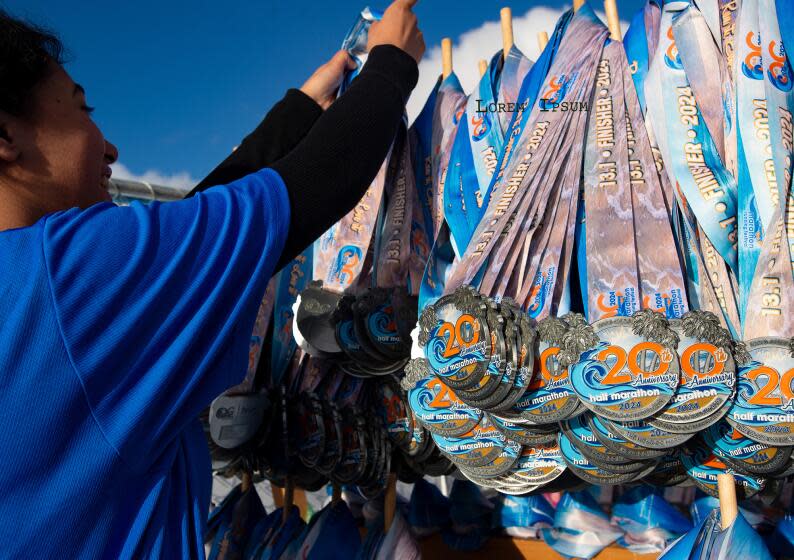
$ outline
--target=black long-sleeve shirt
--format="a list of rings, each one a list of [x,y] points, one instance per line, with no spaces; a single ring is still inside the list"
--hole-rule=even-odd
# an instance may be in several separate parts
[[[418,79],[418,68],[414,58],[395,46],[383,45],[372,49],[367,62],[348,90],[323,113],[319,105],[299,91],[291,89],[240,146],[196,187],[191,194],[218,184],[227,183],[268,166],[278,172],[286,186],[290,203],[291,215],[288,237],[277,268],[288,262],[354,207],[364,194],[377,173],[397,132],[406,102]]]

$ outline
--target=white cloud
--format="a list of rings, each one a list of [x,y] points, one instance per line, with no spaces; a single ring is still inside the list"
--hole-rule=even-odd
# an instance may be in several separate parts
[[[136,174],[131,171],[123,164],[118,162],[111,165],[113,173],[113,178],[145,182],[152,184],[172,187],[187,191],[191,190],[198,182],[187,172],[182,172],[170,175],[164,174],[156,170],[148,170],[141,174]]]
[[[501,24],[498,20],[499,14],[498,10],[494,10],[495,20],[486,22],[478,27],[465,32],[453,40],[453,68],[466,92],[470,92],[479,80],[478,62],[482,59],[489,60],[502,46]],[[543,6],[535,6],[519,17],[514,11],[513,24],[515,45],[531,60],[536,60],[540,53],[537,38],[538,33],[546,31],[550,36],[560,16],[571,6],[566,5],[561,8],[551,8]],[[421,110],[437,79],[442,67],[440,45],[428,49],[419,66],[419,81],[406,107],[411,121]],[[628,21],[622,20],[621,25],[624,34],[628,27]],[[597,11],[599,17],[606,23],[606,18],[602,11]]]

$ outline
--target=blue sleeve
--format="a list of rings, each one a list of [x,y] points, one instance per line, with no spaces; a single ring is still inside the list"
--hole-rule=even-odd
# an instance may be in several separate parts
[[[285,185],[277,173],[267,168],[225,186],[214,187],[183,201],[119,207],[105,202],[85,210],[73,209],[45,217],[43,247],[49,273],[53,300],[66,348],[96,419],[108,439],[123,459],[133,462],[167,444],[221,392],[242,380],[247,370],[249,341],[259,305],[284,245],[289,223],[289,205]]]

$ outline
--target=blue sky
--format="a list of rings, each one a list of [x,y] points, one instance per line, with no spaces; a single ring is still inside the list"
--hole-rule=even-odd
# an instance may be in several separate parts
[[[177,175],[199,179],[223,159],[289,87],[297,87],[338,48],[342,38],[366,1],[338,0],[334,2],[310,0],[242,2],[236,1],[139,0],[135,2],[82,1],[78,3],[47,0],[3,0],[2,6],[16,16],[22,16],[57,31],[70,51],[67,70],[86,87],[89,103],[96,107],[95,118],[107,137],[120,148],[120,162],[136,176],[152,170],[166,177]],[[416,10],[429,48],[439,43],[442,37],[488,37],[475,43],[485,59],[498,47],[498,36],[471,34],[486,21],[497,22],[501,6],[510,5],[517,18],[533,7],[547,7],[542,25],[550,31],[558,10],[569,7],[571,2],[548,1],[496,2],[465,0],[420,0]],[[622,20],[627,21],[642,2],[638,0],[618,0]],[[429,60],[422,68],[424,83],[434,80],[435,71]],[[535,41],[517,35],[517,43],[532,43],[524,51],[530,56]],[[527,15],[529,22],[540,24],[540,16]],[[371,5],[385,7],[386,1]]]

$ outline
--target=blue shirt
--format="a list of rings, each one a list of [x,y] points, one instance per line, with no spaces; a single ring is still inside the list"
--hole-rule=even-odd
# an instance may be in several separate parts
[[[120,207],[107,203],[49,214],[30,227],[0,232],[0,558],[203,558],[203,534],[210,502],[211,471],[207,444],[197,416],[219,393],[241,381],[247,369],[249,341],[260,301],[282,250],[288,229],[289,205],[283,181],[273,170],[262,170],[227,186],[215,187],[184,201]]]

